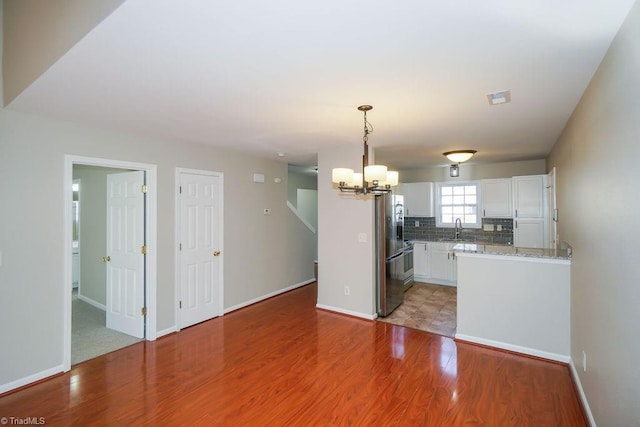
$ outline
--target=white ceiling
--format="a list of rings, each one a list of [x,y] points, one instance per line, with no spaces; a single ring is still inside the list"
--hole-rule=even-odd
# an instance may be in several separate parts
[[[128,0],[15,99],[9,108],[110,128],[170,139],[230,147],[277,159],[277,151],[288,153],[283,161],[301,165],[314,164],[317,151],[326,146],[362,143],[362,114],[355,108],[362,103],[375,106],[367,116],[375,130],[370,139],[378,161],[400,169],[447,164],[441,152],[465,147],[479,150],[473,161],[480,163],[543,158],[551,149],[635,0],[461,0],[449,1],[417,0],[328,0],[309,2],[294,1]],[[508,104],[490,107],[485,94],[510,88],[512,101]]]

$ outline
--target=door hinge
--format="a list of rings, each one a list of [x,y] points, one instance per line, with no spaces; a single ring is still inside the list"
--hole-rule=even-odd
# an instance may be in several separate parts
[[[147,314],[147,309],[146,307],[142,307],[141,310],[141,314],[142,316],[146,316]]]
[[[148,254],[147,253],[147,246],[145,245],[144,244],[141,248],[141,253],[144,255]]]
[[[179,307],[181,310],[182,306],[182,301],[179,301]]]
[[[179,193],[182,194],[182,186],[179,186]]]
[[[179,247],[180,252],[182,249],[182,245],[180,242]]]
[[[141,190],[143,194],[147,194],[148,190],[148,186],[145,184],[143,184],[141,188]]]

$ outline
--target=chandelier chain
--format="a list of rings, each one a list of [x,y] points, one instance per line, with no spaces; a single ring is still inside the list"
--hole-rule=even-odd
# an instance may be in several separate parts
[[[370,122],[367,121],[367,111],[363,111],[364,113],[364,134],[363,139],[364,143],[368,143],[368,135],[373,132],[373,127]]]

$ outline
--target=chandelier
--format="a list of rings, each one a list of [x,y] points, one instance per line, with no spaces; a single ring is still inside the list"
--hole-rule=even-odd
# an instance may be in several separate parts
[[[367,112],[374,108],[370,105],[362,105],[357,108],[364,113],[364,133],[363,140],[364,144],[363,165],[363,173],[356,173],[353,169],[347,168],[334,168],[332,171],[332,179],[333,183],[337,184],[341,192],[348,192],[358,194],[383,194],[391,192],[391,187],[398,185],[398,179],[399,175],[397,171],[388,171],[386,166],[382,165],[368,165],[368,135],[373,132],[373,128],[367,120]]]

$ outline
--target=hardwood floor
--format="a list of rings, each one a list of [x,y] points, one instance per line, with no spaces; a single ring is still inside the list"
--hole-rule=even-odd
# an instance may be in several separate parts
[[[419,426],[456,426],[466,424],[496,426],[587,426],[567,366],[454,341],[448,338],[386,323],[364,320],[315,309],[316,288],[313,284],[184,330],[153,342],[143,342],[77,365],[70,372],[0,398],[0,417],[44,417],[47,425],[145,425],[322,426],[332,425]]]

